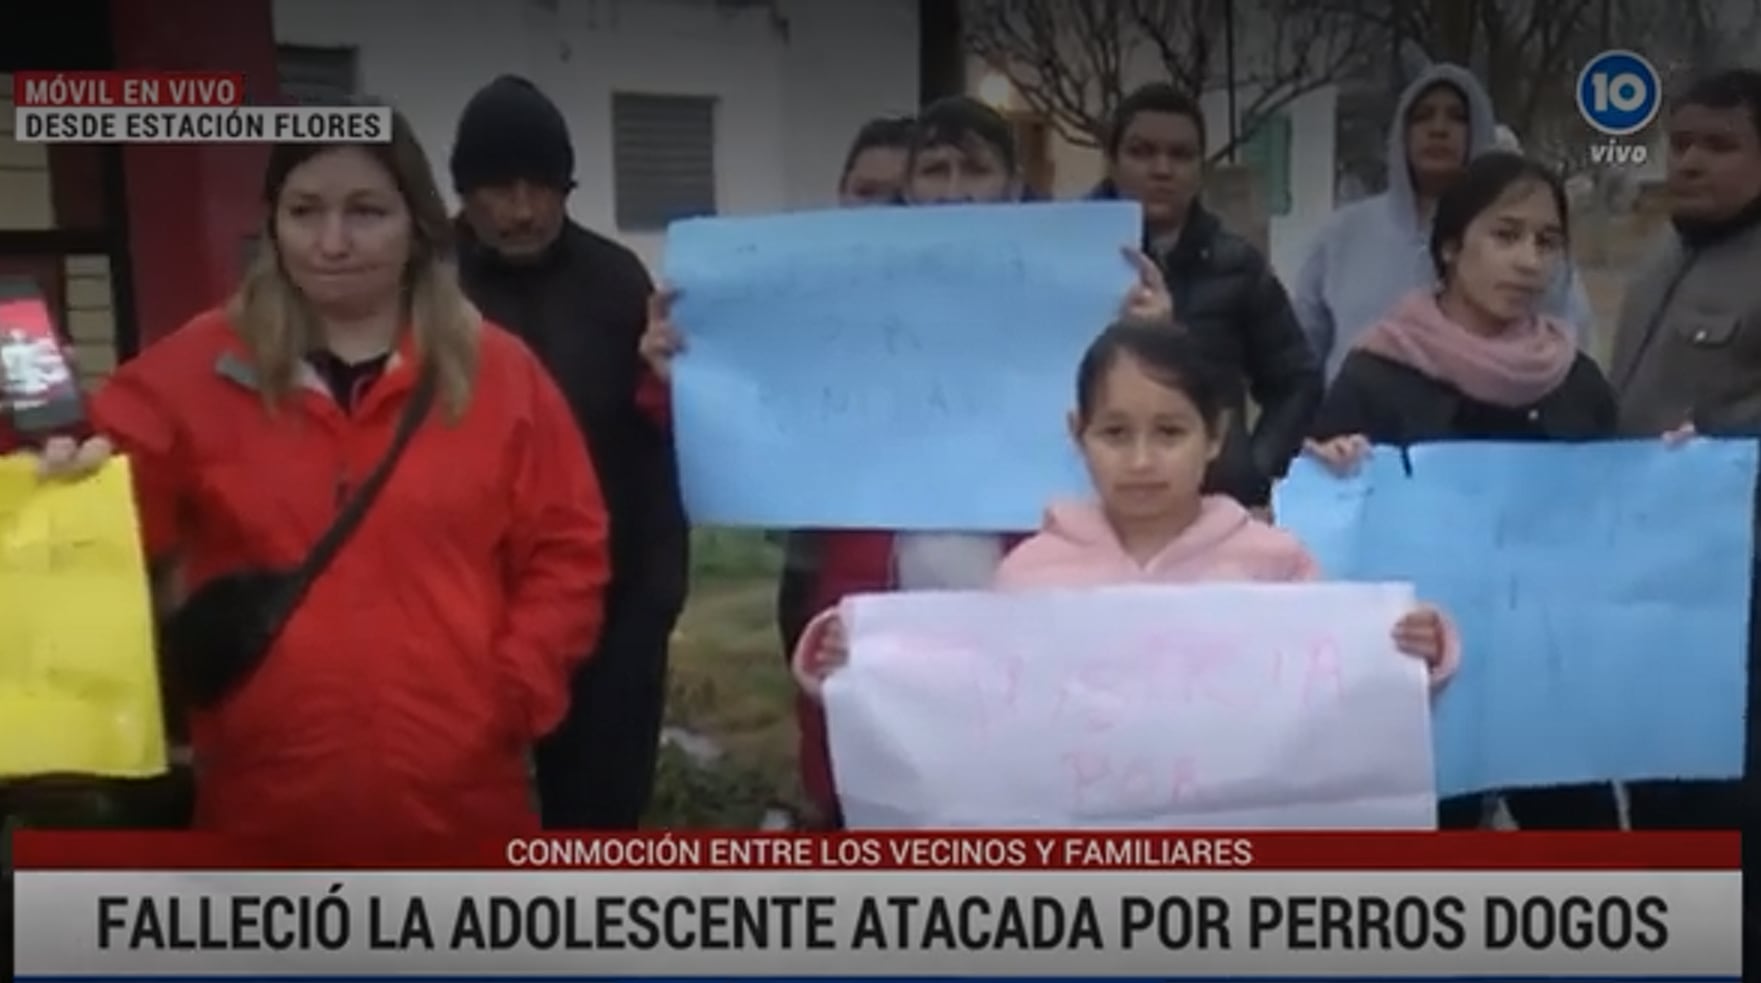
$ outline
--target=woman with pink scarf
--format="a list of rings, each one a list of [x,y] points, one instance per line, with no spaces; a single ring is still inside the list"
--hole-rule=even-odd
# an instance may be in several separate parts
[[[1365,331],[1345,359],[1317,417],[1308,451],[1337,472],[1353,470],[1372,444],[1401,445],[1432,441],[1487,440],[1591,440],[1614,435],[1617,408],[1611,386],[1593,361],[1579,352],[1567,325],[1537,312],[1560,264],[1567,261],[1569,213],[1560,179],[1541,165],[1516,154],[1497,152],[1478,157],[1437,203],[1429,249],[1439,284],[1404,297],[1380,323]],[[1619,828],[1618,810],[1612,787],[1600,784],[1510,791],[1504,795],[1507,808],[1520,827],[1547,829]],[[1482,796],[1465,796],[1441,802],[1439,823],[1444,829],[1480,826],[1486,812]]]

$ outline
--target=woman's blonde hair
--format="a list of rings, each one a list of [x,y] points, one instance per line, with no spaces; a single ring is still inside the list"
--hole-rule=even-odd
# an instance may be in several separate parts
[[[454,250],[454,230],[426,154],[404,116],[394,110],[390,142],[349,144],[278,144],[271,152],[263,187],[265,241],[227,308],[249,354],[263,394],[271,409],[297,386],[300,363],[322,341],[315,313],[283,268],[276,241],[277,202],[287,177],[297,167],[326,151],[353,145],[383,165],[395,181],[411,219],[411,249],[403,280],[403,303],[418,359],[436,374],[437,400],[449,420],[457,422],[468,406],[476,373],[481,316],[460,287]]]

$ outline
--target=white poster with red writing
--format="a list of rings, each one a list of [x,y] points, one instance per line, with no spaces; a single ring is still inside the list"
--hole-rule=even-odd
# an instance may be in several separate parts
[[[1436,806],[1427,675],[1421,661],[1396,650],[1391,629],[1415,602],[1409,584],[1156,586],[1054,591],[904,593],[850,598],[842,605],[852,656],[825,684],[831,756],[845,819],[852,828],[1432,829]]]

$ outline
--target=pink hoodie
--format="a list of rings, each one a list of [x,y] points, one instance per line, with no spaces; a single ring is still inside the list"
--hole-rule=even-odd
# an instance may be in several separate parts
[[[1148,583],[1252,582],[1279,583],[1319,580],[1322,571],[1302,544],[1288,532],[1259,521],[1231,497],[1206,496],[1198,520],[1145,565],[1133,560],[1126,552],[1100,508],[1092,502],[1064,501],[1049,506],[1040,532],[1010,552],[995,576],[998,589],[1060,588]],[[1430,673],[1434,687],[1448,678],[1460,663],[1460,639],[1454,624],[1444,616],[1444,652]],[[792,660],[798,679],[810,678],[803,669],[833,611],[820,614],[804,633]]]
[[[1128,555],[1097,503],[1076,500],[1055,502],[1047,510],[1041,531],[1009,554],[998,570],[996,584],[999,589],[1082,587],[1145,583],[1256,582],[1279,583],[1319,579],[1319,568],[1303,546],[1289,533],[1256,520],[1231,497],[1206,496],[1198,520],[1144,565]]]

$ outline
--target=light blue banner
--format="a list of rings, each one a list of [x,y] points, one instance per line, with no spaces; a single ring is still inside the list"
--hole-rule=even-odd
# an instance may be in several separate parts
[[[1419,596],[1446,609],[1463,632],[1463,665],[1438,698],[1435,719],[1439,795],[1599,781],[1735,778],[1742,774],[1757,451],[1755,442],[1697,440],[1677,449],[1651,440],[1568,445],[1476,443],[1422,445],[1409,450],[1410,477],[1397,448],[1378,447],[1357,476],[1336,479],[1309,458],[1298,461],[1275,495],[1276,520],[1306,542],[1330,579],[1414,582]]]
[[[1035,529],[1049,497],[1088,488],[1063,426],[1081,354],[1115,315],[1136,274],[1120,250],[1141,240],[1141,216],[1136,203],[1084,202],[836,210],[760,217],[688,220],[670,227],[666,247],[666,280],[680,291],[673,316],[688,345],[674,366],[674,420],[684,496],[692,521],[705,525],[984,531]]]

